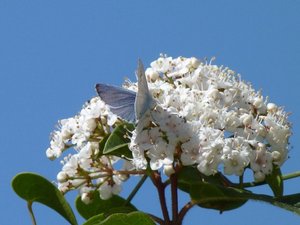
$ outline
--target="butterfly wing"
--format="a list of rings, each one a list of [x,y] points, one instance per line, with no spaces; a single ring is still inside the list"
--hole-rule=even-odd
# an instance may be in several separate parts
[[[152,105],[154,101],[149,91],[149,90],[145,74],[144,67],[140,59],[138,62],[138,67],[136,72],[138,83],[138,90],[135,101],[135,109],[136,119],[139,120],[149,108],[151,108]]]
[[[113,113],[117,115],[121,118],[131,122],[134,122],[136,118],[135,113],[135,105],[136,93],[132,91],[122,88],[110,85],[102,84],[101,83],[96,85],[96,89],[101,99],[108,105],[109,105],[110,109]]]

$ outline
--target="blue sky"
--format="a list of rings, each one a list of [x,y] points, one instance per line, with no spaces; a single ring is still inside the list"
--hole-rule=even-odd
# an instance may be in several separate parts
[[[251,82],[256,89],[262,89],[263,94],[270,96],[271,101],[284,106],[287,112],[291,112],[290,120],[293,124],[293,136],[291,140],[290,158],[283,167],[284,173],[300,170],[300,118],[299,90],[300,80],[300,2],[293,0],[243,1],[235,0],[203,1],[140,1],[136,0],[124,1],[82,1],[72,0],[32,1],[0,0],[0,90],[1,110],[0,123],[2,128],[0,132],[1,174],[0,197],[1,225],[31,224],[25,202],[15,195],[10,186],[11,180],[15,174],[24,171],[36,172],[54,181],[60,166],[59,161],[50,162],[44,154],[49,142],[49,134],[54,128],[57,120],[75,115],[80,109],[83,103],[95,95],[94,85],[98,82],[120,85],[126,75],[133,80],[138,57],[142,59],[146,67],[163,52],[174,57],[180,56],[204,58],[217,57],[216,64],[227,66],[241,74],[243,79]],[[184,224],[189,225],[203,224],[208,225],[251,224],[299,224],[300,217],[265,204],[252,202],[237,210],[220,215],[214,211],[196,208],[188,214]],[[46,207],[34,205],[38,224],[68,224],[63,219]],[[157,205],[150,200],[156,196],[152,188],[145,188],[145,194],[136,198],[134,202],[144,210],[156,211]],[[300,178],[286,182],[285,193],[295,193],[300,191]],[[260,187],[259,192],[270,193],[269,189]],[[72,204],[76,193],[67,196]],[[149,201],[145,204],[145,196],[151,196]],[[84,221],[78,216],[80,222]]]

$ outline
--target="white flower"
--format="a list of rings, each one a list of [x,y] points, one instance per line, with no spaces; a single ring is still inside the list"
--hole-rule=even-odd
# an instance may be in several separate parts
[[[181,145],[182,152],[181,157],[181,161],[183,165],[192,165],[196,163],[200,153],[200,142],[199,137],[198,135],[194,135],[190,140],[186,142]]]
[[[173,162],[174,158],[174,156],[175,146],[173,146],[170,144],[169,144],[161,138],[158,138],[154,144],[152,146],[147,152],[147,155],[150,159],[150,166],[152,170],[156,170],[160,169],[163,165],[169,165]]]
[[[248,143],[242,138],[235,138],[233,139],[226,139],[225,146],[224,145],[222,160],[224,164],[224,173],[228,175],[236,174],[234,175],[239,176],[240,176],[244,173],[244,169],[247,167],[250,162],[250,159],[249,154],[250,156],[252,150],[251,149]]]
[[[242,81],[240,77],[227,68],[212,65],[212,61],[204,63],[194,58],[187,58],[181,57],[173,58],[163,55],[151,63],[151,67],[146,70],[149,77],[149,88],[157,104],[150,113],[150,117],[140,120],[133,134],[129,147],[134,155],[132,161],[136,168],[146,168],[148,159],[152,169],[159,169],[179,161],[184,165],[196,165],[200,172],[209,175],[216,173],[223,167],[225,174],[241,176],[250,164],[256,180],[264,177],[259,173],[268,174],[272,171],[273,164],[282,165],[287,158],[288,146],[288,139],[291,133],[290,125],[287,120],[287,114],[279,107],[272,103],[268,103],[261,93],[254,90],[250,84]],[[264,155],[258,147],[262,144],[271,145],[264,150]],[[151,79],[149,74],[155,74],[155,78]]]
[[[100,188],[97,190],[99,190],[100,198],[104,200],[106,200],[112,197],[113,194],[116,195],[120,193],[121,189],[121,180],[120,180],[115,176],[113,180],[114,182],[113,184],[109,184],[106,180],[105,182],[101,184]]]
[[[273,167],[272,162],[273,160],[272,153],[268,151],[267,150],[266,146],[263,144],[259,144],[255,151],[252,151],[252,159],[250,165],[250,166],[254,173],[260,172],[266,175],[270,174],[272,171]]]
[[[151,63],[151,68],[152,66],[153,70],[158,72],[159,73],[165,73],[170,70],[171,66],[172,58],[170,57],[160,57],[159,59]]]
[[[145,170],[149,167],[153,170],[163,171],[168,176],[174,173],[176,166],[195,166],[202,174],[211,175],[221,171],[226,175],[232,175],[241,176],[247,168],[252,170],[255,181],[262,181],[273,169],[273,165],[280,166],[286,161],[288,154],[291,129],[287,114],[282,107],[270,102],[261,93],[254,90],[251,84],[242,81],[241,77],[228,68],[222,66],[212,65],[213,61],[203,62],[193,57],[189,58],[182,57],[174,58],[161,55],[158,59],[152,62],[145,72],[148,83],[149,90],[156,104],[141,117],[131,133],[130,142],[128,146],[132,154],[132,158],[123,158],[124,163],[122,169],[126,171]],[[99,97],[94,97],[82,107],[81,111],[75,116],[59,121],[58,129],[52,133],[49,147],[46,151],[47,157],[52,160],[58,158],[69,148],[75,149],[75,153],[69,155],[63,159],[63,166],[57,177],[59,189],[64,193],[75,188],[80,189],[82,201],[89,203],[92,191],[98,190],[102,199],[107,199],[121,191],[122,183],[128,178],[127,173],[118,173],[114,167],[118,164],[118,169],[123,164],[116,163],[121,159],[117,157],[101,155],[103,149],[99,149],[101,141],[111,133],[115,127],[119,124],[120,120]],[[132,83],[127,81],[123,87],[137,92],[137,83]]]

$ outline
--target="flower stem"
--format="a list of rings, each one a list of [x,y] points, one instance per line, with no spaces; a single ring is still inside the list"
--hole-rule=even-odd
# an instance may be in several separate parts
[[[282,180],[288,180],[293,178],[300,177],[300,171],[296,171],[298,172],[295,172],[288,174],[282,176]],[[244,189],[245,188],[250,187],[252,187],[264,185],[267,183],[264,181],[262,182],[248,182],[243,184]]]
[[[163,216],[164,217],[165,225],[171,225],[169,215],[166,203],[165,192],[165,186],[162,182],[160,174],[157,172],[153,172],[151,175],[152,182],[153,182],[156,187],[158,192],[159,198],[160,203]]]
[[[176,173],[175,173],[170,176],[171,184],[171,191],[172,207],[172,220],[174,225],[178,223],[178,200],[177,183],[177,178]]]
[[[239,184],[240,188],[243,188],[244,186],[243,182],[244,178],[243,180],[244,176],[245,175],[241,175],[240,177],[239,175]]]
[[[135,195],[141,187],[146,180],[148,176],[149,175],[144,174],[144,175],[135,187],[126,200],[127,201],[123,204],[126,205],[130,202],[131,202],[131,201]]]
[[[151,217],[154,221],[161,225],[164,225],[165,224],[163,220],[160,218],[154,215],[147,213],[147,215]]]
[[[300,171],[296,171],[296,172],[284,175],[282,177],[283,180],[286,180],[298,177],[300,176]]]
[[[33,225],[37,225],[36,221],[32,208],[32,202],[27,202],[27,208],[28,208],[31,219]]]
[[[193,202],[189,202],[180,210],[178,218],[178,224],[182,224],[184,218],[189,209],[191,209],[195,204]]]

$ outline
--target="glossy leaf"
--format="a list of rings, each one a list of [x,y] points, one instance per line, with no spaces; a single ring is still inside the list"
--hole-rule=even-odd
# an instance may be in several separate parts
[[[110,135],[111,134],[107,134],[107,135],[103,137],[103,138],[99,143],[99,151],[100,149],[98,157],[101,157],[99,156],[103,155],[103,151],[106,143]]]
[[[259,194],[255,194],[244,190],[230,187],[231,188],[221,187],[217,187],[213,185],[209,184],[193,185],[191,189],[191,195],[192,199],[198,203],[198,204],[207,206],[207,204],[213,204],[214,207],[217,206],[216,209],[220,209],[217,207],[222,207],[223,205],[217,205],[221,202],[225,203],[228,202],[252,200],[256,200],[272,204],[273,205],[300,215],[300,194],[297,194],[288,196],[284,196],[280,198],[275,198],[271,196]],[[207,207],[210,208],[212,207]]]
[[[201,207],[214,209],[224,211],[234,209],[240,207],[248,200],[254,200],[263,201],[300,215],[300,194],[286,196],[274,198],[274,197],[266,195],[254,194],[246,190],[237,188],[225,177],[221,174],[216,174],[216,176],[205,176],[199,172],[195,167],[187,167],[182,169],[178,175],[178,185],[180,189],[190,194],[191,198]],[[277,195],[281,194],[283,189],[281,186],[280,182],[282,182],[280,170],[276,170],[272,175],[278,181],[271,181],[275,184],[268,184],[273,187]]]
[[[99,196],[99,192],[95,191],[92,198],[93,200],[90,204],[86,204],[82,202],[80,196],[76,198],[76,207],[78,211],[83,218],[88,219],[99,214],[103,214],[106,217],[111,214],[114,213],[126,213],[138,210],[131,204],[129,203],[126,204],[126,200],[120,197],[121,196],[113,195],[111,199],[106,200],[102,200]]]
[[[128,158],[132,158],[132,156],[131,152],[128,147],[128,143],[130,142],[129,136],[130,138],[131,135],[130,131],[134,131],[134,125],[129,123],[123,123],[116,127],[110,135],[106,141],[104,146],[103,153],[104,154],[110,154],[121,157],[124,156]]]
[[[274,194],[275,197],[281,197],[283,194],[283,183],[281,171],[279,167],[275,165],[273,166],[273,170],[271,174],[266,176],[266,181],[272,190]]]
[[[22,173],[15,176],[12,181],[12,186],[17,195],[25,200],[30,203],[34,202],[38,202],[43,204],[51,208],[57,212],[73,225],[77,225],[77,221],[71,208],[60,191],[50,182],[41,176],[33,173]]]
[[[289,195],[287,195],[276,199],[279,201],[279,202],[287,204],[300,209],[300,193],[295,194]]]
[[[179,186],[182,190],[187,189],[193,184],[200,182],[206,182],[212,184],[228,187],[229,186],[233,186],[233,182],[232,184],[225,176],[220,173],[217,173],[213,175],[209,176],[203,175],[205,174],[200,173],[198,169],[192,166],[184,166],[180,171],[178,175],[178,180]]]
[[[178,187],[185,192],[189,193],[189,192],[191,185],[200,182],[204,181],[203,180],[202,174],[195,168],[193,167],[183,167],[179,172],[177,176],[178,178]]]
[[[221,212],[230,210],[235,209],[240,207],[247,202],[248,198],[240,198],[240,194],[247,191],[239,189],[232,188],[226,187],[222,187],[218,185],[201,182],[191,185],[190,190],[190,195],[192,199],[197,201],[199,206],[204,208],[215,209]]]
[[[99,224],[107,218],[103,215],[105,214],[100,214],[95,216],[94,216],[87,220],[83,225],[97,225]]]
[[[263,201],[269,203],[273,205],[300,215],[300,206],[299,202],[300,198],[300,194],[297,194],[285,196],[279,198],[275,198],[271,196],[266,195],[252,194],[243,194],[243,197],[247,197],[249,199]]]
[[[155,225],[155,223],[147,214],[140,212],[133,212],[128,214],[120,213],[114,214],[105,219],[105,220],[97,222],[88,222],[83,225]]]
[[[198,206],[205,208],[215,209],[221,211],[225,211],[234,209],[239,207],[243,205],[247,200],[234,199],[231,193],[223,193],[222,188],[228,187],[233,184],[224,176],[220,173],[210,176],[206,176],[202,174],[194,167],[185,167],[178,173],[178,185],[180,189],[190,194],[191,198],[198,196],[204,201],[199,203]]]

